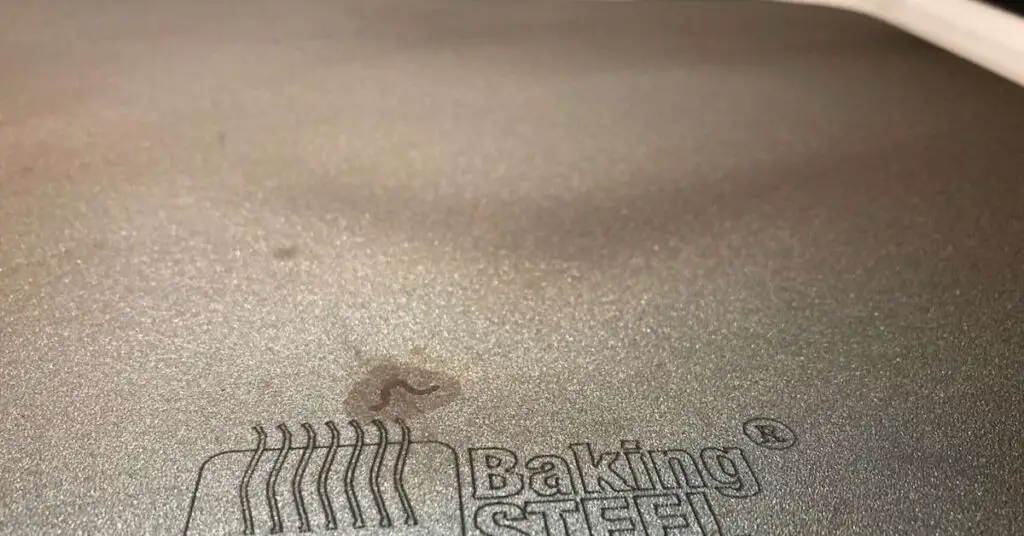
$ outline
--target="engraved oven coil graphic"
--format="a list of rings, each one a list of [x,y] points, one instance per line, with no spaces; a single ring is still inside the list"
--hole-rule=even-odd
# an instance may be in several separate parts
[[[183,534],[219,534],[394,533],[444,532],[455,534],[462,532],[458,464],[454,449],[441,443],[413,441],[408,426],[401,420],[388,424],[376,419],[365,425],[353,420],[342,427],[329,420],[319,429],[308,422],[294,429],[283,423],[269,430],[261,426],[253,427],[253,448],[222,452],[207,459],[200,470]]]
[[[306,422],[298,426],[253,427],[250,448],[220,452],[207,459],[200,467],[184,528],[185,535],[236,534],[417,534],[555,536],[645,535],[710,536],[734,534],[716,511],[720,505],[757,498],[764,488],[750,457],[756,452],[776,456],[798,444],[794,429],[774,419],[760,418],[747,420],[740,429],[752,447],[731,443],[699,446],[647,446],[634,439],[622,439],[616,447],[577,441],[557,450],[526,452],[495,445],[466,447],[464,462],[450,445],[436,441],[415,441],[403,420],[349,421],[341,427],[331,420],[318,427]]]

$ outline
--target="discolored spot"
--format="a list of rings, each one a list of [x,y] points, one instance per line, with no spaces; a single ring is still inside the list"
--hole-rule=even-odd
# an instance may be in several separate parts
[[[362,379],[358,380],[345,400],[345,405],[350,415],[359,420],[371,420],[375,418],[388,419],[400,418],[407,419],[436,410],[457,400],[461,393],[458,382],[453,376],[424,368],[388,361],[377,365],[368,371]]]
[[[292,245],[291,246],[287,246],[275,248],[272,252],[273,257],[278,260],[289,260],[293,259],[298,256],[299,251],[299,247]]]
[[[420,396],[434,393],[441,387],[435,384],[432,384],[421,387],[414,386],[406,380],[402,378],[392,378],[385,381],[380,388],[380,392],[379,401],[370,405],[368,408],[372,411],[379,411],[389,407],[393,398],[396,394],[403,392],[409,395]]]

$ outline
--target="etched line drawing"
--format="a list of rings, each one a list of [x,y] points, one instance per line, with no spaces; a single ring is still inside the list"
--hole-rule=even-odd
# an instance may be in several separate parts
[[[436,474],[456,488],[449,511],[456,515],[451,530],[464,536],[468,534],[463,515],[462,483],[457,451],[449,445],[435,441],[416,441],[404,420],[385,421],[381,419],[361,423],[355,418],[348,422],[354,437],[344,436],[335,421],[329,420],[319,426],[308,422],[251,426],[256,437],[248,448],[222,451],[207,458],[200,466],[185,522],[183,535],[223,534],[226,528],[222,516],[227,509],[231,534],[306,534],[322,531],[326,533],[356,529],[406,530],[424,523],[418,503],[420,487],[406,489],[420,478],[418,471],[414,482],[406,483],[406,470],[417,464],[421,455],[444,460],[451,473]],[[334,485],[344,488],[352,518],[351,523],[343,519],[344,513],[336,510],[337,490]],[[252,497],[254,484],[266,499],[267,510],[261,510],[260,499]],[[315,492],[324,517],[321,523],[311,497]],[[334,465],[342,465],[339,456],[347,458],[345,470],[334,471]],[[292,428],[301,427],[306,440],[302,442]],[[367,425],[374,427],[377,437],[367,437]],[[372,497],[373,507],[366,511],[367,495]],[[274,431],[276,427],[280,440],[270,438]],[[241,505],[242,517],[229,513],[238,511]]]
[[[394,469],[394,485],[400,501],[405,516],[404,525],[417,525],[417,520],[404,484],[404,472],[410,446],[411,439],[410,438],[411,434],[409,429],[405,422],[401,419],[396,419],[400,429],[400,436],[399,449]]]
[[[243,520],[244,534],[249,535],[255,534],[255,530],[249,492],[250,482],[257,466],[265,451],[267,435],[264,429],[260,426],[255,426],[253,429],[257,435],[257,443],[256,448],[246,467],[240,482],[239,489],[239,496],[241,504]]]
[[[387,429],[380,420],[375,419],[371,422],[378,432],[378,439],[373,460],[370,468],[369,479],[370,488],[379,517],[379,525],[382,527],[390,527],[392,523],[381,492],[380,483],[380,476],[381,468],[387,448],[388,436]]]
[[[354,485],[354,476],[357,465],[364,446],[364,433],[361,427],[357,421],[351,420],[348,424],[353,428],[355,435],[355,443],[347,464],[344,478],[346,498],[349,508],[353,518],[353,528],[363,528],[365,524]]]
[[[299,521],[299,532],[310,532],[311,530],[308,513],[306,508],[302,490],[302,486],[306,470],[316,444],[316,433],[310,423],[306,422],[301,424],[306,436],[306,445],[303,450],[298,464],[293,475],[292,484],[292,493]]]
[[[267,481],[266,489],[266,493],[271,519],[271,534],[278,534],[283,532],[283,524],[280,509],[276,495],[276,486],[279,475],[285,463],[289,451],[291,447],[291,433],[285,424],[280,424],[277,428],[281,432],[282,438],[282,444]]]
[[[401,389],[413,395],[421,396],[436,392],[440,387],[436,385],[429,385],[428,387],[420,389],[413,386],[404,379],[390,379],[381,386],[380,401],[376,404],[369,406],[370,411],[379,411],[387,407],[390,403],[395,389]]]
[[[318,475],[317,485],[318,495],[325,519],[325,528],[328,530],[337,530],[337,518],[328,491],[328,481],[333,463],[339,446],[340,433],[333,421],[327,421],[325,424],[329,430],[331,437],[327,453]]]

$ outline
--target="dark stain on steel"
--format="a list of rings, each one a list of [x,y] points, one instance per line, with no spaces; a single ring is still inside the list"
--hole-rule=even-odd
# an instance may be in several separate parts
[[[293,259],[298,256],[299,251],[299,247],[292,245],[288,246],[275,248],[272,252],[273,257],[278,260],[289,260]]]
[[[364,377],[356,382],[345,401],[345,405],[352,416],[362,420],[369,420],[375,418],[408,418],[436,410],[457,400],[461,393],[458,382],[453,376],[416,366],[390,361],[386,361],[376,365],[367,372]]]

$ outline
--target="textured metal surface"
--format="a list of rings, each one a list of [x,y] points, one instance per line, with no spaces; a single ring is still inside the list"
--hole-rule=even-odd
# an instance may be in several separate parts
[[[511,491],[530,456],[557,452],[568,461],[572,493],[560,493],[557,480],[523,480],[578,509],[563,516],[570,531],[669,525],[725,535],[1020,533],[1024,484],[1019,436],[1024,370],[1024,91],[1005,81],[864,17],[816,8],[736,2],[648,3],[221,1],[137,2],[4,2],[0,19],[0,532],[14,534],[180,534],[190,514],[191,534],[243,533],[245,494],[254,532],[266,535],[277,520],[286,532],[302,529],[301,495],[310,527],[329,534],[322,492],[332,495],[339,531],[354,530],[344,483],[386,479],[381,493],[357,494],[369,533],[469,532],[502,522],[533,533],[561,528],[535,513],[515,521],[527,493],[499,500],[511,508],[495,517],[480,486]],[[682,449],[692,454],[698,481],[654,513],[631,488],[657,487],[627,469],[655,464],[619,454],[602,481],[576,463],[570,444],[590,442],[595,453],[619,451],[634,441],[647,450]],[[474,481],[471,448],[492,447],[491,478]],[[346,471],[358,438],[349,418],[363,431],[363,461]],[[389,480],[407,454],[406,497]],[[389,508],[395,529],[378,528],[377,498]],[[387,454],[373,448],[381,432],[374,418],[390,433]],[[334,473],[323,467],[334,444]],[[405,526],[407,505],[419,517]]]

